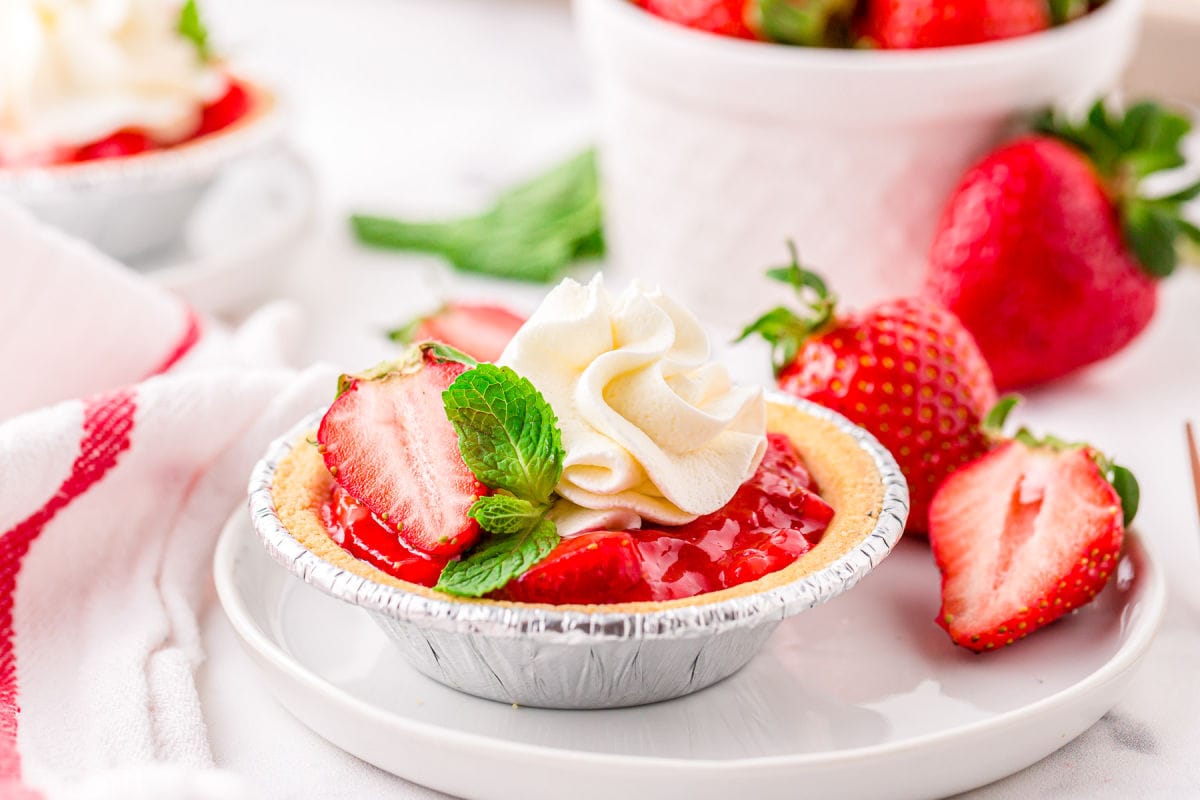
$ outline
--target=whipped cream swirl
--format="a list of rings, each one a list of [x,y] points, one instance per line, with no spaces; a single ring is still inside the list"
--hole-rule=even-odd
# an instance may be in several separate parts
[[[565,451],[564,472],[556,491],[571,504],[553,513],[562,535],[598,528],[632,528],[643,520],[675,526],[722,508],[758,467],[766,448],[766,409],[761,387],[734,387],[724,366],[711,362],[708,338],[695,317],[658,290],[648,291],[635,284],[617,297],[609,293],[598,275],[586,286],[568,279],[552,290],[508,346],[499,361],[534,383],[558,415]]]
[[[181,3],[168,0],[1,0],[0,5],[0,159],[29,160],[50,154],[55,148],[72,147],[96,141],[125,128],[138,128],[162,143],[186,138],[197,127],[203,105],[220,97],[227,85],[227,78],[213,66],[202,61],[194,44],[177,32]]]

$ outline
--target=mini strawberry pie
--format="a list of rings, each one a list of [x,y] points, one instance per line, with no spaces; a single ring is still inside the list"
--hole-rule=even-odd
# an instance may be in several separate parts
[[[341,379],[336,396],[321,422],[275,466],[270,490],[277,517],[293,538],[325,561],[375,582],[432,598],[475,602],[650,609],[751,593],[787,583],[831,564],[877,527],[885,489],[876,461],[845,429],[786,402],[767,402],[761,388],[734,386],[724,368],[709,361],[709,342],[695,318],[664,295],[635,286],[614,297],[598,278],[584,286],[567,279],[549,294],[537,312],[518,329],[496,364],[480,362],[442,342],[414,344],[398,359]]]
[[[233,126],[265,102],[262,92],[230,75],[213,55],[195,0],[179,3],[160,0],[112,5],[90,0],[66,4],[41,0],[17,0],[7,5],[3,27],[16,31],[19,41],[6,45],[0,29],[0,73],[5,79],[0,88],[0,168],[40,167],[131,156],[184,144]]]

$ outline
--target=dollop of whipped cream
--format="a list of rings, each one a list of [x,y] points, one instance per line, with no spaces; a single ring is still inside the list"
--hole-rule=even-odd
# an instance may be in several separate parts
[[[657,290],[649,291],[636,284],[614,297],[598,276],[585,286],[568,279],[553,289],[507,347],[499,361],[535,384],[557,414],[565,451],[564,472],[556,491],[565,499],[552,513],[562,536],[600,528],[636,528],[642,520],[677,526],[722,508],[757,468],[766,449],[766,409],[761,387],[734,387],[725,367],[712,362],[708,338],[695,316]]]
[[[91,143],[127,127],[139,129],[165,143],[187,137],[198,126],[202,106],[220,97],[228,83],[223,73],[200,58],[195,44],[178,33],[181,3],[168,0],[0,0],[0,160],[33,160],[54,149]]]

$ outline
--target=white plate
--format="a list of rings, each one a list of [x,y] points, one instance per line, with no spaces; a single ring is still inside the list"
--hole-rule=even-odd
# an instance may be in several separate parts
[[[628,710],[569,711],[517,708],[457,693],[418,674],[394,653],[383,632],[360,610],[318,592],[270,562],[241,511],[228,522],[215,554],[214,575],[221,604],[272,692],[300,721],[337,746],[396,775],[448,793],[473,798],[610,798],[614,797],[777,798],[939,797],[986,784],[1036,762],[1084,731],[1116,703],[1157,629],[1166,597],[1162,573],[1135,536],[1130,536],[1118,575],[1095,603],[1015,647],[980,657],[954,647],[932,620],[938,608],[938,575],[923,541],[903,542],[885,564],[844,597],[782,623],[762,653],[732,678],[689,697]]]
[[[270,156],[259,156],[229,167],[209,189],[189,219],[180,240],[167,250],[131,265],[203,312],[234,314],[248,310],[275,293],[313,219],[316,202],[316,184],[306,160],[285,149]]]

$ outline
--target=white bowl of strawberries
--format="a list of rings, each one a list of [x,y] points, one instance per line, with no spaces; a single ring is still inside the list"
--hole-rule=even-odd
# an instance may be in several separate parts
[[[601,168],[612,268],[669,286],[709,319],[725,322],[743,319],[766,302],[770,291],[751,274],[774,256],[785,236],[799,241],[806,260],[833,271],[844,297],[861,304],[918,289],[939,213],[965,168],[1003,138],[1015,118],[1045,105],[1082,105],[1112,87],[1127,61],[1137,33],[1140,0],[1064,4],[1033,0],[994,3],[926,0],[898,3],[845,0],[641,0],[576,0],[579,24],[593,62],[595,84],[603,108]],[[1055,26],[1050,11],[1068,6],[1087,13]],[[829,47],[868,42],[874,47]],[[780,41],[826,46],[788,46]]]

